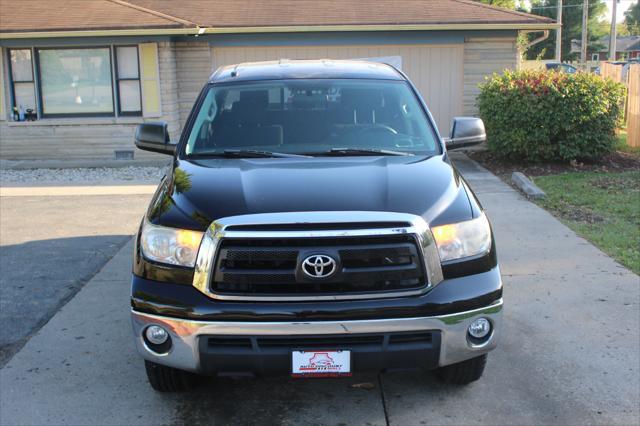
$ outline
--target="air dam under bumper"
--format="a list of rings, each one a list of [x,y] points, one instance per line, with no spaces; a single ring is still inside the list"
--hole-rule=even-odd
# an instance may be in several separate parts
[[[374,320],[286,322],[215,322],[186,320],[132,311],[132,321],[137,349],[145,359],[160,364],[184,370],[200,373],[250,372],[259,374],[266,371],[273,372],[274,368],[265,365],[272,361],[277,365],[290,365],[290,351],[298,349],[323,349],[315,343],[313,348],[306,348],[294,343],[289,347],[280,345],[280,352],[262,352],[256,345],[256,341],[261,338],[290,337],[293,343],[297,337],[327,339],[327,346],[348,350],[351,345],[340,346],[339,342],[341,338],[352,336],[356,337],[381,335],[385,343],[376,347],[369,345],[365,351],[353,350],[353,370],[360,371],[358,360],[374,369],[392,368],[399,360],[404,367],[419,367],[432,368],[460,362],[486,353],[495,348],[500,329],[503,303],[501,299],[491,305],[470,311],[439,316]],[[167,353],[159,354],[150,349],[143,338],[144,331],[148,325],[160,325],[169,332],[172,342],[171,348]],[[467,337],[467,330],[472,321],[481,317],[489,319],[492,326],[490,337],[481,344],[472,344]],[[431,340],[423,346],[399,345],[391,351],[388,347],[389,336],[402,335],[406,333],[431,333]],[[230,348],[226,350],[225,356],[216,356],[206,349],[209,341],[219,339],[228,345],[229,339],[244,338],[248,343],[247,348],[239,353]],[[243,369],[241,361],[243,354],[247,364]],[[418,359],[420,354],[424,355],[424,360]],[[257,369],[252,364],[261,365]],[[406,364],[413,358],[413,363]]]

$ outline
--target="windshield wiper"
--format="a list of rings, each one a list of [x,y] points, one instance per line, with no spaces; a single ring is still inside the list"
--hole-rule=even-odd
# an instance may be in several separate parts
[[[406,152],[389,150],[369,148],[333,148],[328,151],[316,154],[319,155],[346,155],[344,156],[353,155],[369,155],[376,156],[380,155],[393,156],[413,156],[414,154]]]
[[[232,158],[276,158],[305,157],[309,157],[308,155],[304,155],[287,153],[274,152],[268,151],[252,150],[230,149],[222,151],[214,151],[206,152],[208,151],[194,153],[195,156],[210,156]]]

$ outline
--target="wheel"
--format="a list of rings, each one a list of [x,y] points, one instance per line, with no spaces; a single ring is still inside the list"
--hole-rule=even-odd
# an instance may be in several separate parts
[[[149,382],[153,389],[159,392],[175,392],[186,391],[194,387],[196,383],[196,377],[194,374],[181,370],[161,365],[145,360],[145,369]]]
[[[484,355],[464,361],[459,363],[453,364],[439,368],[437,372],[441,380],[446,383],[460,385],[466,385],[479,379],[482,375],[486,364],[487,356],[485,353]]]

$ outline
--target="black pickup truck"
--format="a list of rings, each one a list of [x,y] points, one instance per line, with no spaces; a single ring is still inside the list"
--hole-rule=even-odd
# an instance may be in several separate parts
[[[441,138],[425,102],[405,75],[391,66],[367,62],[322,60],[252,63],[220,68],[214,73],[199,95],[178,143],[170,142],[166,123],[144,123],[136,130],[136,147],[173,156],[172,166],[159,186],[142,221],[135,245],[131,300],[134,337],[152,387],[161,392],[187,389],[198,375],[286,374],[298,377],[342,376],[361,371],[385,371],[410,368],[435,369],[446,383],[466,384],[481,377],[489,350],[495,349],[502,310],[502,284],[491,227],[476,197],[451,163],[446,150],[485,141],[483,121],[475,118],[454,118],[450,140]]]

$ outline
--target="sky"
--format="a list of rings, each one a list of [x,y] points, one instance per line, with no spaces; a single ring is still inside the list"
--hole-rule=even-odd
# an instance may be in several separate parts
[[[630,6],[639,0],[619,0],[618,4],[617,13],[617,22],[622,22],[624,19],[624,13]],[[606,0],[607,5],[609,9],[607,19],[610,20],[612,11],[612,4],[613,0]],[[519,2],[527,7],[530,7],[530,0],[523,0]]]
[[[617,22],[622,22],[624,19],[624,13],[630,6],[638,1],[639,0],[620,0],[618,4],[617,13]],[[606,1],[607,4],[609,8],[609,12],[608,15],[609,19],[610,19],[612,11],[612,5],[613,1]]]

